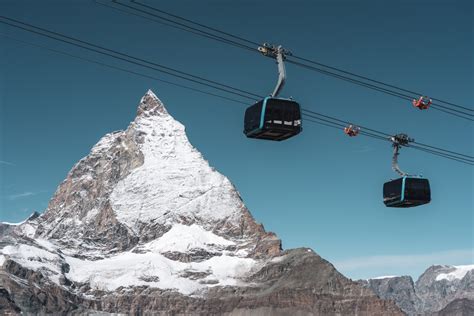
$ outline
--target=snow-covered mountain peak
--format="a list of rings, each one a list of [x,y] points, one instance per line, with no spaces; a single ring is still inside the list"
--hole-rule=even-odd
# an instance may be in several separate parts
[[[280,241],[275,235],[265,232],[262,226],[253,219],[235,188],[229,180],[210,166],[198,150],[193,147],[186,136],[185,127],[168,113],[163,104],[150,89],[140,100],[136,116],[126,130],[110,133],[101,138],[88,155],[78,162],[58,188],[46,211],[28,232],[39,238],[51,240],[69,254],[98,258],[104,258],[111,254],[140,247],[159,238],[180,225],[197,228],[189,230],[181,229],[189,235],[187,239],[202,238],[207,234],[198,233],[201,229],[232,242],[232,247],[218,247],[220,251],[232,248],[241,255],[257,256],[280,253]]]
[[[239,228],[243,213],[248,213],[236,190],[227,178],[212,168],[199,152],[191,145],[186,135],[184,126],[169,115],[163,104],[152,92],[148,91],[142,99],[139,105],[138,115],[129,128],[137,137],[138,147],[144,158],[143,164],[131,171],[129,175],[118,182],[111,193],[110,198],[111,206],[118,220],[136,233],[149,224],[170,227],[175,223],[184,223],[188,224],[197,223],[210,230],[219,230],[225,226],[229,228]]]
[[[137,111],[137,116],[141,116],[156,115],[164,116],[169,115],[163,103],[154,93],[150,88],[146,93],[141,99]]]
[[[29,241],[25,244],[11,245],[3,249],[0,259],[5,261],[7,257],[29,267],[44,269],[55,283],[60,282],[59,274],[72,281],[82,283],[89,282],[92,289],[112,291],[121,286],[149,286],[162,289],[172,289],[185,294],[203,290],[210,286],[244,284],[241,278],[250,271],[261,266],[262,261],[280,253],[281,247],[280,241],[274,234],[265,232],[262,225],[255,222],[236,190],[229,180],[214,169],[190,143],[186,135],[184,126],[169,115],[162,102],[149,90],[139,103],[136,117],[125,130],[110,133],[101,138],[88,155],[77,163],[59,187],[43,215],[15,227],[16,234]],[[61,272],[63,264],[70,272]]]

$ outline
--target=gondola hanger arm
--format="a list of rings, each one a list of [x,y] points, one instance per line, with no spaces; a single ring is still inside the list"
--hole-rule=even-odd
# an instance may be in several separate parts
[[[286,76],[286,70],[284,62],[287,55],[291,55],[291,52],[283,48],[281,45],[277,46],[265,43],[257,49],[265,56],[276,59],[276,61],[278,68],[278,80],[273,92],[272,91],[271,97],[277,97],[280,92],[285,84]]]
[[[410,142],[414,142],[414,139],[407,136],[409,135],[401,133],[390,137],[390,141],[392,142],[393,151],[392,164],[392,169],[399,174],[404,177],[406,176],[410,176],[409,174],[405,172],[400,169],[398,161],[399,151],[402,146],[408,146]]]

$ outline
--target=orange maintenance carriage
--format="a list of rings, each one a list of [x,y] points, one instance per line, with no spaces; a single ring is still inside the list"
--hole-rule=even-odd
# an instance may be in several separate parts
[[[425,110],[429,108],[432,102],[432,100],[426,96],[420,96],[419,99],[413,99],[412,103],[414,107],[415,107],[421,110]]]
[[[351,124],[344,128],[344,133],[349,136],[352,137],[354,137],[358,135],[360,131],[360,127],[356,126]]]

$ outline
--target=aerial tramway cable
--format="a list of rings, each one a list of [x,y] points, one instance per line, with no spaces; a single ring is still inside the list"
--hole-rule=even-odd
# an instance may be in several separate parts
[[[308,65],[303,64],[295,61],[288,60],[288,63],[294,64],[299,66],[305,68],[333,77],[361,86],[393,96],[411,102],[413,98],[410,96],[403,93],[391,91],[391,90],[381,87],[379,87],[369,83],[365,83],[357,80],[345,77],[337,74]],[[431,108],[451,115],[465,119],[470,121],[474,121],[474,115],[466,113],[462,111],[454,109],[447,109],[441,106],[432,103]]]
[[[182,23],[175,21],[171,19],[160,16],[146,11],[120,2],[115,0],[111,2],[122,7],[131,9],[141,13],[149,15],[153,18],[149,18],[140,14],[133,14],[125,10],[121,10],[114,6],[95,0],[93,1],[101,5],[116,9],[122,12],[129,13],[133,15],[159,23],[167,26],[175,28],[198,35],[215,40],[228,44],[241,48],[256,52],[257,50],[256,46],[251,46],[245,45],[218,35],[213,34],[209,32],[200,30]],[[165,21],[165,23],[156,20],[155,18]]]
[[[203,85],[208,85],[215,89],[230,93],[232,93],[251,100],[255,100],[255,98],[251,97],[252,93],[247,93],[243,90],[236,88],[210,80],[162,65],[126,54],[110,49],[65,35],[16,20],[1,16],[0,19],[5,19],[12,22],[0,21],[2,23],[55,40],[82,48],[91,51],[117,59],[157,71]],[[16,25],[10,22],[21,24],[22,25]],[[261,96],[253,94],[256,98]],[[250,94],[249,96],[242,93]]]
[[[102,6],[110,8],[125,13],[129,15],[135,16],[158,23],[165,26],[177,29],[191,33],[200,36],[218,41],[228,44],[233,45],[240,48],[243,48],[255,51],[256,49],[252,47],[242,47],[242,45],[233,43],[227,40],[222,40],[214,36],[208,35],[203,33],[199,31],[196,31],[190,28],[187,28],[161,21],[157,19],[148,17],[141,14],[131,12],[128,10],[117,7],[112,5],[108,3],[104,3],[97,0],[94,0],[94,2]],[[113,2],[120,5],[120,3],[112,1]]]
[[[168,74],[176,77],[194,82],[215,89],[220,89],[213,85],[195,80],[191,80],[178,74],[170,72],[166,72],[143,64],[96,49],[92,49],[85,45],[95,45],[81,40],[75,39],[74,40],[83,44],[78,44],[64,39],[66,35],[63,39],[50,35],[51,34],[63,35],[61,34],[52,32],[45,29],[39,28],[32,25],[28,25],[31,29],[11,23],[17,20],[1,17],[0,19],[6,19],[12,22],[0,21],[2,23],[53,39],[102,54],[106,56],[121,60],[150,69]],[[419,146],[411,145],[409,147],[448,159],[472,165],[474,164],[474,157],[458,153],[429,145],[417,143]],[[169,82],[133,71],[118,67],[109,65],[52,49],[45,48],[52,51],[108,67],[153,79],[173,84],[184,88],[193,90],[235,102],[246,104],[243,101],[232,99],[190,87]],[[321,120],[328,126],[335,127],[339,125],[340,127],[348,122],[313,111],[305,109],[303,109],[304,116],[310,118],[310,122],[321,124]],[[362,135],[386,141],[389,134],[365,127],[361,126],[364,130],[360,131]],[[221,90],[224,92],[241,96],[238,92],[232,91],[233,87],[226,85],[230,90]],[[150,62],[128,55],[126,55],[135,60],[141,60],[146,63]],[[258,95],[241,89],[237,89],[250,95]],[[101,47],[102,50],[113,52],[113,50],[107,48]],[[198,77],[193,75],[181,72],[184,75]],[[211,81],[219,85],[224,86],[224,85],[214,81]],[[45,47],[34,44],[33,45],[43,48]],[[44,32],[49,32],[50,34],[44,34]],[[210,80],[203,78],[203,80],[210,81]],[[245,97],[251,99],[251,97],[247,96]],[[420,147],[425,146],[430,148]],[[314,119],[318,120],[317,123]],[[26,23],[18,22],[24,24]]]
[[[233,38],[240,41],[245,42],[255,47],[260,45],[260,43],[246,39],[240,36],[237,36],[232,34],[191,20],[163,10],[149,5],[144,4],[136,0],[130,0],[132,3],[140,6],[172,17],[201,27],[210,30]],[[417,92],[400,87],[377,80],[338,68],[319,62],[302,57],[293,55],[292,58],[320,66],[349,75],[375,83],[396,89],[402,91],[415,95],[423,95],[419,92]],[[467,110],[474,113],[474,109],[463,106],[458,105],[450,102],[435,98],[432,98],[433,100],[453,106],[458,108]],[[113,0],[114,3],[120,3],[116,0]],[[97,0],[94,1],[99,3]]]
[[[26,41],[20,40],[4,34],[0,33],[0,36],[24,44],[41,49],[52,52],[62,55],[70,57],[83,61],[109,68],[134,75],[153,80],[171,85],[192,91],[216,97],[224,99],[233,102],[241,104],[247,105],[247,102],[245,102],[224,96],[213,93],[170,81],[159,78],[120,67],[114,65],[108,64],[91,59],[83,57],[73,54],[59,50],[40,45]]]
[[[415,95],[423,95],[420,93],[409,90],[390,84],[370,78],[365,76],[359,75],[355,73],[347,71],[315,61],[305,58],[297,56],[293,56],[294,59],[296,59],[320,66],[343,73],[359,78],[375,83],[389,87]],[[474,109],[469,108],[464,106],[462,106],[435,98],[432,98],[433,100],[450,105],[457,108],[466,110],[474,113]]]
[[[129,0],[133,3],[141,6],[167,15],[178,19],[207,29],[233,38],[241,41],[246,42],[254,47],[260,45],[260,43],[243,38],[244,37],[237,36],[227,32],[219,30],[215,28],[207,26],[201,23],[196,22],[165,11],[142,3],[138,2],[140,1],[133,0]]]
[[[128,10],[119,10],[123,12],[141,17],[159,23],[164,24],[156,19],[167,21],[165,25],[176,28],[225,43],[252,51],[256,51],[255,47],[259,45],[258,43],[206,25],[182,17],[165,11],[152,6],[141,3],[135,0],[129,1],[132,5],[123,3],[117,0],[113,0],[112,3],[141,13],[140,15],[135,14]],[[390,95],[410,101],[421,96],[417,92],[363,76],[299,56],[293,56],[288,59],[289,63],[346,81]],[[438,111],[474,122],[473,109],[436,98],[431,99],[445,104],[432,103],[432,108]],[[96,3],[117,9],[117,7],[95,0]],[[328,69],[339,72],[339,74],[326,70]],[[149,10],[160,13],[155,15]],[[323,69],[314,66],[314,65],[327,68]],[[141,14],[145,14],[154,18],[147,17]],[[362,79],[369,82],[362,81],[354,78]],[[302,62],[308,63],[313,65],[301,63]],[[355,77],[351,78],[344,75]],[[405,94],[404,92],[411,94],[409,95]],[[291,59],[299,60],[299,62]]]

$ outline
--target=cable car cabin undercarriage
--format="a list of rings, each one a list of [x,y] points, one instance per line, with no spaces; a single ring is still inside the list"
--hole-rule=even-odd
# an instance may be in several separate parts
[[[286,99],[268,97],[248,108],[245,113],[244,133],[248,138],[252,138],[279,141],[287,139],[300,133],[302,129],[300,107],[298,103],[294,101]]]
[[[430,187],[428,179],[410,177],[404,176],[404,177],[394,180],[385,183],[383,187],[384,204],[388,207],[395,207],[404,208],[413,207],[429,203],[431,200],[431,196]]]

